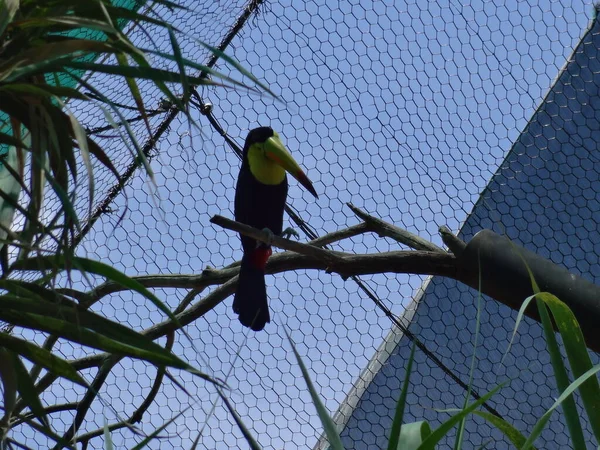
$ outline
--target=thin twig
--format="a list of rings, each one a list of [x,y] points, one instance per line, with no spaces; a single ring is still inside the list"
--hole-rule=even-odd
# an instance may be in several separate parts
[[[416,250],[437,252],[442,253],[446,253],[445,250],[430,242],[408,231],[390,224],[368,214],[356,207],[351,203],[347,203],[347,206],[361,219],[365,222],[370,231],[376,232],[381,237],[388,237],[393,239],[400,243]]]
[[[310,245],[301,243],[287,239],[282,238],[266,231],[260,230],[239,222],[233,221],[224,217],[219,215],[215,215],[209,221],[214,224],[230,230],[235,231],[264,243],[266,243],[282,249],[298,253],[304,255],[322,259],[322,260],[333,264],[341,262],[342,258],[338,253]]]

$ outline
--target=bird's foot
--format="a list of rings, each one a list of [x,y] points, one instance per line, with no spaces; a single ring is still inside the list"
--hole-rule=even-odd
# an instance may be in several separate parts
[[[291,227],[289,227],[284,230],[283,231],[280,236],[281,237],[285,239],[288,239],[293,236],[297,239],[300,239],[300,235],[299,234],[296,230]]]
[[[263,232],[268,234],[268,237],[266,243],[257,242],[257,247],[261,245],[266,245],[270,247],[272,244],[273,239],[275,236],[275,234],[268,228],[263,228],[262,230]]]

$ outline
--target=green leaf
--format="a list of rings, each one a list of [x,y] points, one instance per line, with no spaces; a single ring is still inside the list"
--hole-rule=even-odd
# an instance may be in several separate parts
[[[0,423],[4,427],[8,423],[16,405],[16,401],[18,388],[17,375],[16,369],[10,351],[4,348],[0,347],[0,377],[3,387],[3,395],[4,405],[3,403],[4,418]],[[2,334],[6,334],[4,332],[0,332],[0,339]]]
[[[159,299],[140,283],[121,272],[106,264],[96,261],[79,257],[74,257],[71,262],[74,268],[80,271],[91,273],[102,276],[130,290],[137,292],[147,298],[169,317],[174,323],[181,327],[178,320],[172,312]],[[31,258],[15,262],[14,267],[15,270],[31,271],[36,271],[57,269],[66,270],[68,266],[63,255],[55,255]]]
[[[92,155],[108,169],[114,174],[117,179],[119,179],[120,175],[119,173],[112,163],[110,159],[104,151],[94,140],[90,138],[86,135],[88,150]]]
[[[15,209],[14,204],[17,204],[21,189],[22,160],[21,150],[11,145],[4,155],[0,169],[0,190],[2,190],[0,204],[0,239],[5,240],[9,235],[9,231],[13,222]],[[4,245],[0,243],[0,248]]]
[[[87,388],[88,386],[85,381],[69,363],[62,359],[57,357],[47,350],[27,341],[11,336],[5,333],[0,333],[0,346],[4,347],[24,357],[32,362],[41,366],[50,372],[58,376],[66,379]]]
[[[11,351],[10,354],[17,377],[17,384],[19,392],[23,401],[30,409],[36,418],[40,420],[45,427],[49,429],[49,423],[47,419],[45,410],[38,395],[33,381],[23,363],[17,354]]]
[[[535,297],[543,327],[558,389],[562,394],[568,387],[569,383],[569,379],[556,338],[554,331],[554,327],[551,321],[547,310],[543,303],[547,299],[551,300],[550,294],[542,293],[536,281],[532,271],[522,254],[516,249],[528,272],[534,296],[530,297],[526,300],[527,304]],[[583,430],[574,397],[567,397],[562,405],[565,417],[571,438],[571,442],[575,450],[586,450],[586,445]],[[592,368],[587,354],[587,350],[583,343],[583,351],[588,359],[589,365],[583,367]],[[597,380],[590,380],[587,389],[594,389],[591,383],[594,381],[597,389],[598,384]],[[592,415],[597,419],[599,411],[592,411]],[[596,430],[600,424],[596,424],[596,426],[592,427],[597,437]],[[578,328],[580,328],[574,317],[572,319]],[[597,402],[598,397],[590,399],[593,402]],[[525,310],[526,305],[523,305],[520,312]],[[589,402],[584,401],[584,405],[588,406]],[[581,343],[583,341],[583,337],[580,332]],[[594,393],[588,391],[592,398]],[[574,374],[577,376],[583,372],[581,372]],[[566,340],[562,340],[566,345]],[[574,339],[571,336],[569,340]],[[580,371],[582,366],[579,366]]]
[[[553,325],[547,311],[546,306],[550,309],[563,341],[563,345],[574,376],[579,377],[593,367],[585,343],[584,338],[578,323],[571,310],[555,296],[546,292],[535,294],[542,322],[559,392],[564,392],[569,385],[569,377],[557,342]],[[595,376],[582,385],[580,389],[581,398],[589,418],[590,425],[597,439],[600,440],[600,387]],[[563,403],[562,407],[571,437],[571,444],[575,450],[585,450],[587,447],[579,414],[574,397],[568,397]]]
[[[21,283],[12,283],[5,279],[1,287],[21,296],[7,295],[0,296],[0,318],[6,322],[50,332],[54,332],[61,336],[75,341],[85,345],[104,345],[102,338],[106,338],[126,346],[128,354],[135,352],[136,356],[143,359],[148,355],[157,355],[151,362],[156,364],[165,363],[172,366],[187,370],[191,367],[182,361],[173,354],[147,337],[140,334],[129,328],[89,311],[76,309],[70,300],[63,298],[61,302],[71,306],[44,301],[40,299],[53,297],[40,295],[44,288],[38,285],[37,290],[32,286]],[[99,334],[100,338],[89,334],[85,334],[86,341],[78,340],[77,333],[89,333],[88,329]],[[55,319],[59,322],[53,322],[47,326],[38,324],[39,318],[46,320]],[[106,351],[113,351],[114,347],[94,347]],[[32,315],[27,315],[24,311]]]
[[[147,79],[155,82],[168,83],[176,83],[180,82],[181,74],[169,70],[157,69],[150,67],[145,67],[127,66],[127,67],[87,62],[71,61],[66,61],[63,63],[64,67],[94,72],[95,73],[103,73],[139,79]],[[194,84],[203,85],[224,86],[224,85],[213,81],[198,77],[192,76],[187,76],[189,82]]]
[[[139,163],[144,165],[144,167],[150,179],[154,185],[156,185],[152,168],[147,160],[143,150],[138,142],[135,134],[131,128],[126,118],[118,108],[114,107],[111,103],[102,93],[97,90],[84,79],[73,74],[70,74],[78,83],[84,86],[103,102],[111,106],[112,110],[120,118],[120,126],[116,123],[108,110],[100,105],[107,121],[121,137],[122,141],[131,152],[134,157],[137,156]],[[122,126],[125,129],[128,139],[123,135],[121,130]],[[90,150],[94,150],[94,145],[90,145]],[[118,174],[115,169],[116,176],[119,178]],[[134,148],[134,152],[131,148],[132,144]],[[106,161],[110,161],[107,157]]]
[[[228,398],[224,395],[221,389],[216,389],[219,395],[225,404],[227,408],[232,415],[238,427],[241,430],[244,437],[252,450],[261,450],[261,448],[257,442],[251,434],[248,428],[246,427],[238,413],[236,412]]]
[[[181,74],[181,83],[183,90],[183,98],[188,99],[190,95],[190,88],[186,74],[186,69],[182,54],[172,27],[167,27],[173,51],[173,55],[178,66],[179,71]]]
[[[19,8],[20,0],[0,0],[0,36],[3,35],[8,25],[12,22],[15,15]]]
[[[69,113],[68,116],[73,134],[78,144],[83,161],[87,172],[88,184],[88,217],[92,217],[92,210],[94,202],[95,183],[94,182],[94,172],[90,157],[87,134],[79,122],[74,115]]]
[[[86,95],[81,93],[77,90],[72,88],[59,86],[54,86],[46,84],[11,83],[6,85],[0,86],[0,91],[9,92],[20,94],[28,94],[46,98],[55,98],[59,97],[70,98],[86,101],[91,100]]]
[[[51,317],[47,315],[40,315],[27,312],[11,310],[5,310],[0,312],[2,320],[15,325],[47,332],[80,344],[120,356],[126,356],[147,361],[159,366],[164,365],[181,369],[201,375],[204,379],[211,380],[208,376],[195,371],[191,366],[180,359],[173,354],[166,351],[149,351],[124,342],[115,340],[84,327],[75,322]]]
[[[73,204],[67,193],[63,188],[47,170],[45,170],[45,177],[53,189],[59,200],[65,212],[65,217],[71,220],[78,230],[80,230],[80,222],[76,212]],[[68,248],[68,242],[65,242],[63,248]],[[69,260],[66,256],[64,260]]]
[[[253,74],[248,71],[240,64],[221,50],[206,43],[198,41],[200,44],[212,52],[217,57],[224,60],[235,68],[241,73],[250,79],[273,97],[278,98],[276,94],[271,91],[268,86],[258,80]]]
[[[156,85],[171,102],[176,105],[178,109],[186,114],[190,119],[191,117],[181,99],[177,96],[169,89],[165,83],[169,81],[164,79],[152,79]],[[151,70],[153,69],[148,62],[144,55],[132,54],[132,57],[137,63],[142,70]],[[176,74],[176,79],[170,80],[173,82],[179,81],[182,74]]]
[[[47,150],[50,144],[47,132],[49,124],[45,120],[47,117],[41,113],[41,109],[37,107],[29,108],[31,119],[30,124],[26,124],[31,132],[31,146],[30,183],[30,198],[25,216],[26,220],[21,233],[22,240],[25,246],[20,249],[18,259],[24,258],[29,253],[34,234],[44,228],[39,226],[39,216],[43,202],[46,179],[45,177],[47,160]]]
[[[23,30],[35,28],[40,28],[45,29],[52,25],[60,25],[69,28],[84,28],[91,30],[101,31],[109,34],[113,34],[118,31],[117,29],[103,21],[93,19],[74,15],[68,16],[55,16],[37,17],[29,18],[15,22],[15,26],[17,26]],[[75,38],[74,41],[86,41],[85,39]],[[91,41],[94,42],[102,42],[100,41]]]
[[[126,82],[138,109],[138,112],[143,119],[149,136],[151,136],[152,132],[151,127],[148,121],[147,114],[144,104],[143,99],[138,86],[134,78],[127,77]],[[118,63],[123,67],[129,67],[129,65],[126,54],[120,53],[116,55]]]
[[[56,157],[64,161],[60,166],[65,173],[67,172],[66,167],[68,166],[73,178],[74,182],[77,183],[77,167],[73,147],[71,124],[70,117],[57,107],[53,107],[49,111],[54,126],[59,137],[58,139],[59,143]],[[59,162],[51,162],[51,166],[56,167],[61,163]],[[57,101],[61,107],[64,107],[64,103],[59,99],[57,97]],[[68,186],[61,184],[61,187],[66,191],[68,190]],[[55,177],[57,177],[55,172]]]
[[[500,390],[507,382],[503,382],[486,394],[481,397],[470,405],[459,412],[443,423],[430,434],[418,448],[420,450],[435,450],[435,446],[444,438],[451,429],[455,426],[465,417],[488,400]]]
[[[7,145],[11,145],[15,147],[24,148],[28,148],[22,141],[18,139],[11,135],[4,133],[0,132],[0,144]]]
[[[494,426],[504,434],[517,449],[520,449],[526,441],[525,436],[517,429],[505,420],[495,415],[485,411],[475,410],[473,413],[483,418]]]
[[[500,364],[503,364],[504,358],[508,355],[521,322],[525,316],[525,312],[527,308],[534,299],[535,297],[535,293],[534,295],[527,297],[522,304],[518,312],[518,313],[510,340],[506,350],[501,360]]]
[[[49,166],[54,178],[64,192],[68,191],[69,187],[68,184],[69,180],[67,166],[67,162],[72,161],[70,164],[74,165],[73,145],[69,133],[69,129],[68,122],[63,121],[62,111],[58,108],[52,105],[47,100],[43,102],[45,107],[43,111],[47,118],[48,130],[49,136],[51,137],[50,144],[47,150],[47,154]]]
[[[75,307],[77,306],[70,299],[51,289],[49,289],[36,282],[29,282],[21,280],[11,279],[0,279],[0,289],[4,290],[11,294],[22,297],[25,297],[24,301],[37,300],[42,306],[41,311],[51,311],[57,307],[49,304],[65,305]],[[19,309],[19,303],[14,305],[14,309]],[[5,305],[7,308],[11,308],[10,303]],[[2,302],[3,296],[0,296],[0,302]],[[35,306],[33,305],[20,305],[23,306]]]
[[[28,49],[9,59],[0,65],[0,81],[11,82],[21,80],[35,74],[42,73],[53,70],[60,70],[66,63],[81,64],[87,64],[83,62],[76,63],[73,59],[80,59],[88,55],[94,55],[98,53],[114,53],[120,50],[118,48],[104,42],[81,39],[67,39],[60,42],[51,42]]]
[[[219,78],[231,85],[240,87],[248,90],[257,92],[256,89],[230,77],[210,67],[182,57],[181,62],[187,67],[193,68],[210,75],[214,78]],[[173,61],[177,62],[175,56],[166,53],[151,49],[143,49],[144,52],[151,55],[155,55]]]
[[[520,449],[523,450],[529,450],[532,446],[533,442],[538,438],[549,420],[553,412],[583,384],[600,372],[600,365],[597,365],[578,378],[565,390],[548,410],[538,421],[534,427],[530,436]]]
[[[403,425],[399,438],[398,443],[394,450],[416,450],[431,433],[431,428],[428,423],[424,421],[416,422]]]
[[[390,433],[390,437],[388,443],[388,450],[400,450],[399,443],[403,427],[402,422],[410,380],[410,376],[412,372],[412,366],[414,361],[414,357],[416,349],[416,343],[414,343],[411,352],[406,368],[406,372],[400,396],[396,406],[396,410]]]
[[[343,446],[335,424],[329,415],[329,412],[321,401],[317,392],[311,380],[308,372],[286,328],[285,331],[301,370],[304,379],[306,383],[314,405],[315,405],[317,412],[322,423],[330,445],[330,448],[334,450],[343,450]]]

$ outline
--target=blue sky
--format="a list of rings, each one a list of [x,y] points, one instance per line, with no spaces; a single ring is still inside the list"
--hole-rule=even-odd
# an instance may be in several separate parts
[[[288,1],[263,6],[261,15],[251,20],[227,51],[276,92],[284,103],[238,91],[206,89],[200,92],[214,105],[214,114],[226,131],[241,145],[248,130],[260,124],[272,124],[316,186],[318,201],[291,180],[289,202],[320,235],[357,223],[346,202],[440,244],[436,228],[445,224],[456,232],[590,22],[592,8],[589,2],[521,1],[514,9],[489,2],[376,2]],[[195,348],[180,337],[174,350],[201,368],[228,380],[234,405],[265,448],[304,448],[314,445],[321,429],[283,330],[287,326],[327,407],[334,412],[392,325],[354,282],[316,271],[300,271],[266,277],[273,321],[262,333],[249,333],[238,324],[229,299],[187,329],[194,338]],[[219,268],[241,258],[238,236],[208,223],[214,213],[232,217],[234,188],[240,161],[203,117],[197,116],[203,135],[189,128],[180,117],[159,144],[159,155],[153,162],[158,188],[157,196],[143,174],[136,177],[114,204],[120,210],[130,207],[123,221],[116,226],[117,215],[105,215],[86,239],[81,254],[113,263],[128,274],[197,273],[208,265]],[[197,379],[181,374],[192,399],[167,382],[142,427],[149,432],[193,402],[197,402],[168,428],[175,448],[189,448],[211,407],[215,394]],[[125,360],[110,377],[101,396],[122,415],[132,411],[152,383],[152,367]],[[381,275],[362,278],[370,290],[396,314],[401,314],[422,282],[422,277]],[[134,294],[107,297],[95,310],[136,327],[145,328],[162,319],[154,307]],[[226,27],[241,9],[242,2],[212,5],[212,15],[200,4],[192,15],[178,16],[183,28],[214,44],[226,29],[203,26],[224,14],[220,27]],[[209,420],[201,442],[206,448],[242,446],[241,434],[221,405]],[[394,242],[367,235],[336,245],[336,249],[359,253],[399,249]],[[103,426],[102,414],[113,420],[112,410],[97,403],[87,429]],[[158,289],[157,295],[174,309],[184,293]],[[72,399],[72,388],[53,389],[48,398]],[[202,53],[187,39],[183,50],[202,61]],[[68,344],[59,347],[67,355],[79,357],[82,353]],[[115,443],[131,443],[130,433],[115,433]],[[157,105],[160,96],[148,89],[148,104]]]

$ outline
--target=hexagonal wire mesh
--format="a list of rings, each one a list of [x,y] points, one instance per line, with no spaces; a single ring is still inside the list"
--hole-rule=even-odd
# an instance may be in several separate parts
[[[441,245],[436,228],[444,223],[457,232],[509,151],[589,25],[592,5],[526,1],[504,6],[481,1],[462,6],[459,2],[287,2],[263,4],[235,37],[227,51],[281,96],[283,104],[240,91],[201,90],[199,95],[213,104],[213,117],[240,146],[249,128],[268,123],[279,131],[316,186],[321,198],[316,201],[292,182],[288,201],[310,228],[320,235],[357,222],[345,205],[349,201],[371,213]],[[454,378],[468,381],[477,300],[467,288],[447,280],[433,280],[420,302],[411,302],[424,277],[387,275],[361,277],[360,284],[318,271],[298,271],[266,277],[273,321],[262,333],[247,333],[232,313],[229,299],[186,328],[195,345],[177,335],[174,350],[190,362],[228,381],[237,411],[266,449],[315,446],[321,429],[283,329],[288,328],[328,409],[335,411],[354,385],[373,379],[357,408],[340,419],[348,424],[342,436],[350,449],[384,445],[410,342],[397,333],[389,336],[390,312],[407,325],[414,313],[413,331],[432,354],[418,353],[408,415],[438,423],[442,417],[426,407],[459,407],[466,394]],[[110,262],[130,275],[198,273],[207,266],[221,267],[241,258],[239,238],[208,223],[213,214],[231,215],[239,159],[201,113],[193,112],[203,127],[200,134],[177,115],[153,152],[158,191],[153,192],[144,175],[136,174],[123,192],[110,203],[111,209],[126,215],[103,213],[83,241],[79,253]],[[493,371],[514,323],[514,314],[487,300],[482,313],[482,340],[478,349],[476,389],[482,391],[506,374],[517,379],[490,406],[524,431],[547,405],[553,393],[540,328],[528,323],[499,374]],[[147,433],[177,415],[155,448],[189,448],[200,431],[204,448],[242,447],[245,440],[230,417],[209,386],[186,374],[177,374],[190,396],[166,378],[139,427]],[[83,433],[126,418],[146,399],[157,372],[147,364],[123,359],[109,375],[82,426]],[[191,35],[217,45],[247,6],[241,2],[196,2],[191,11],[171,15],[173,23]],[[104,298],[93,309],[141,331],[163,319],[138,295],[119,293]],[[463,234],[468,238],[480,227],[512,228],[505,218],[531,222],[528,212],[495,195],[503,190],[519,191],[507,180],[477,203],[489,207],[491,197],[498,214],[471,223]],[[335,249],[359,253],[398,249],[397,243],[368,234],[335,245]],[[573,254],[568,238],[552,252],[547,242],[535,246],[537,233],[527,226],[511,237],[537,250],[548,248],[548,256]],[[476,420],[468,428],[468,444],[474,447],[493,438],[495,449],[508,445],[501,436]],[[55,383],[42,397],[49,404],[80,400],[82,392],[67,383]],[[544,449],[564,444],[567,437],[559,419],[544,437]],[[536,155],[523,151],[513,178],[531,177]],[[74,107],[91,130],[104,123],[99,111]],[[175,309],[187,291],[160,288],[156,293]],[[117,447],[127,447],[140,438],[124,428],[112,432]],[[189,40],[181,44],[186,56],[202,62],[208,56]],[[53,415],[53,426],[69,428],[75,414],[70,410]],[[56,348],[67,358],[84,357],[82,350],[62,341]],[[122,171],[127,166],[122,147],[106,140]],[[376,352],[387,336],[396,359]],[[147,105],[159,105],[160,92],[146,89]],[[106,90],[117,99],[120,86],[110,80]],[[28,434],[29,445],[44,446],[40,436]],[[144,43],[148,36],[132,29],[134,41]],[[79,360],[91,380],[97,369]],[[524,192],[544,203],[545,191]],[[542,371],[529,368],[534,350]],[[101,178],[98,187],[108,193],[112,184]],[[89,446],[102,449],[101,439],[93,438]],[[566,159],[567,165],[575,168],[582,159]],[[163,118],[157,113],[151,125],[158,128]],[[26,334],[39,341],[39,334]]]

